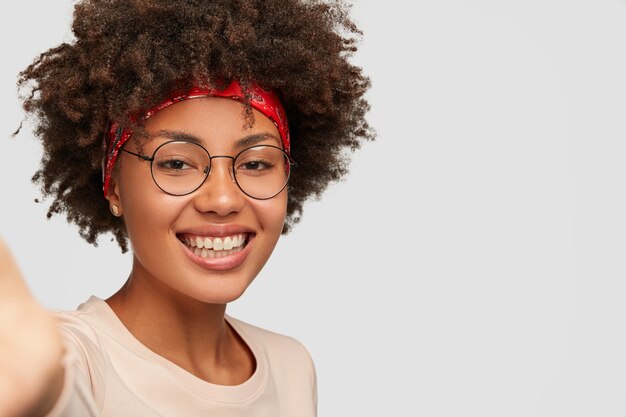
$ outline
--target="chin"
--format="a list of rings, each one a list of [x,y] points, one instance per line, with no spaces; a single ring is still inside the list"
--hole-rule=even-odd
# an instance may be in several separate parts
[[[215,285],[207,286],[206,287],[197,289],[190,294],[187,295],[205,304],[228,304],[240,298],[245,292],[249,285],[248,283],[238,285],[233,282],[224,283],[223,281]]]

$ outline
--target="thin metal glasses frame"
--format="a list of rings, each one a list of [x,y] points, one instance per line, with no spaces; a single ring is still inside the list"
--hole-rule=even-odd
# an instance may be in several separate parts
[[[185,196],[193,193],[199,189],[206,181],[210,174],[211,170],[212,160],[218,158],[226,158],[232,160],[232,177],[238,188],[248,197],[258,200],[268,200],[276,196],[282,192],[288,184],[291,168],[295,163],[289,155],[282,148],[272,145],[257,145],[241,150],[236,156],[222,155],[211,156],[207,149],[200,144],[188,141],[177,140],[173,140],[164,143],[158,146],[153,153],[151,157],[127,150],[123,147],[121,150],[124,152],[137,157],[142,161],[150,162],[150,168],[152,179],[156,186],[168,195],[177,196]],[[172,193],[162,188],[154,176],[153,163],[157,153],[162,147],[172,143],[182,143],[194,145],[199,147],[207,154],[209,163],[204,169],[205,177],[203,181],[195,188],[188,192],[181,194]],[[253,196],[248,193],[242,188],[237,179],[237,172],[235,168],[235,162],[240,155],[245,152],[258,147],[267,147],[277,149],[283,153],[287,162],[287,175],[284,186],[276,193],[268,197],[261,198]]]

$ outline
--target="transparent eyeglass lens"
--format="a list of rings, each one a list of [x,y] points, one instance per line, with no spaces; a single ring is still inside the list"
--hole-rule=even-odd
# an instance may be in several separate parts
[[[183,195],[191,193],[200,187],[210,173],[211,159],[207,151],[200,145],[190,142],[169,142],[158,148],[154,155],[154,159],[152,163],[152,173],[155,183],[165,192],[175,195]],[[282,191],[288,181],[288,159],[285,153],[277,147],[262,145],[249,148],[237,155],[233,163],[234,177],[240,189],[249,196],[258,199],[269,199]]]

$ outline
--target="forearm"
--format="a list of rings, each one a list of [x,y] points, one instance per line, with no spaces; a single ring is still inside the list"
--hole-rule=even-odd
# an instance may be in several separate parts
[[[50,411],[61,391],[63,380],[62,360],[63,350],[60,336],[52,318],[35,300],[31,294],[6,246],[0,240],[0,417],[27,417],[44,416]]]

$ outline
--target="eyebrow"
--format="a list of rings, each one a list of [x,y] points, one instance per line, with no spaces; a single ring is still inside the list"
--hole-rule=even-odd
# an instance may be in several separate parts
[[[152,139],[159,137],[175,140],[191,142],[199,145],[204,146],[204,142],[198,137],[192,134],[180,131],[163,129],[158,131],[149,137]],[[268,132],[264,132],[260,133],[257,133],[245,136],[235,141],[235,148],[240,149],[250,147],[269,139],[276,141],[282,145],[282,141],[274,135]]]

